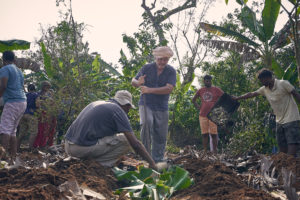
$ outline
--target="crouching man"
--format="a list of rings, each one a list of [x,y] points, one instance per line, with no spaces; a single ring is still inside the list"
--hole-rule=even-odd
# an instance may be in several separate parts
[[[135,136],[132,130],[127,114],[131,108],[135,108],[132,102],[132,94],[125,90],[121,90],[116,93],[114,98],[108,101],[96,101],[91,103],[84,108],[69,128],[66,134],[65,150],[70,156],[85,159],[94,159],[104,166],[112,167],[120,157],[130,151],[130,147],[144,159],[149,163],[149,167],[156,169],[155,163],[142,144]]]

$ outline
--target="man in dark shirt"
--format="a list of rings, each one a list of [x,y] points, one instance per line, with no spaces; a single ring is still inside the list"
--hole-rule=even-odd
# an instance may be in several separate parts
[[[157,162],[163,162],[168,130],[168,119],[169,115],[168,110],[168,106],[169,96],[173,89],[176,83],[176,72],[174,68],[168,64],[169,58],[173,56],[172,50],[166,46],[154,48],[153,55],[156,61],[153,63],[144,65],[135,78],[132,79],[132,85],[135,87],[140,87],[142,95],[139,102],[140,122],[142,126],[141,135],[141,139],[147,150],[147,151],[152,153],[152,158]],[[150,150],[152,145],[152,151]]]
[[[94,159],[103,165],[109,167],[113,166],[120,157],[130,151],[130,147],[131,147],[146,160],[151,168],[156,169],[155,163],[144,147],[135,136],[132,130],[127,114],[130,109],[134,107],[132,103],[132,96],[127,90],[119,90],[111,101],[96,101],[91,103],[84,108],[69,128],[66,134],[65,151],[71,156],[79,158],[89,158]]]
[[[29,147],[33,149],[33,144],[38,132],[38,119],[35,113],[37,108],[36,102],[38,95],[36,91],[35,86],[34,84],[29,84],[28,87],[28,93],[26,94],[27,100],[27,106],[23,116],[20,121],[20,129],[18,137],[18,150],[20,147],[20,145],[26,136],[29,134]]]

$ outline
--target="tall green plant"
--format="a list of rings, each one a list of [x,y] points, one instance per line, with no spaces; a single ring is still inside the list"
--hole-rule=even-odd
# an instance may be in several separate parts
[[[272,69],[277,77],[280,78],[284,77],[284,69],[281,67],[276,58],[275,53],[278,48],[288,43],[288,37],[282,32],[275,34],[274,29],[278,16],[280,8],[280,5],[277,0],[266,0],[264,6],[263,10],[261,14],[261,20],[256,19],[256,14],[246,5],[246,1],[239,1],[242,7],[241,8],[240,18],[242,25],[246,27],[253,35],[254,39],[248,37],[240,33],[227,28],[206,23],[202,23],[201,28],[208,32],[218,35],[229,37],[237,42],[215,41],[217,40],[206,41],[202,42],[206,45],[209,45],[214,48],[225,50],[229,50],[242,53],[246,59],[254,60],[261,57],[261,60],[265,66]],[[280,36],[281,40],[281,45],[276,42]]]
[[[120,75],[116,67],[104,61],[98,53],[90,54],[88,43],[83,42],[83,38],[85,29],[85,24],[76,22],[73,18],[70,10],[57,25],[48,27],[47,29],[42,29],[42,36],[38,42],[40,45],[40,50],[34,54],[34,58],[39,62],[44,64],[40,75],[32,73],[36,80],[36,84],[39,85],[39,81],[46,80],[50,81],[55,92],[56,113],[59,118],[64,114],[64,133],[78,113],[89,103],[96,100],[106,100],[113,96],[115,91],[118,87],[117,82]]]

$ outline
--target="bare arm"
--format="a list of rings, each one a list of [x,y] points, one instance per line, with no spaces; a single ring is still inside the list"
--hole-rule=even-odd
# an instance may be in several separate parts
[[[192,100],[193,103],[195,107],[196,107],[199,111],[201,107],[197,102],[198,96],[199,98],[198,91],[194,96]]]
[[[260,95],[258,94],[260,93],[254,92],[251,92],[247,93],[238,97],[234,97],[232,98],[236,100],[245,99],[252,98]]]
[[[8,78],[6,77],[5,77],[1,78],[0,82],[1,80],[0,91],[0,97],[2,97],[4,92],[5,92],[7,85]]]
[[[142,143],[135,137],[134,133],[130,132],[125,132],[124,134],[126,137],[129,143],[136,153],[140,155],[141,157],[149,163],[149,167],[156,170],[156,166],[154,161],[150,155],[147,151]]]
[[[299,104],[300,102],[300,95],[298,91],[294,89],[294,90],[291,91],[291,93],[297,101]]]
[[[174,86],[170,84],[167,83],[166,86],[161,87],[157,88],[152,88],[145,86],[140,86],[142,94],[170,94],[173,90]]]
[[[146,75],[142,75],[144,76],[140,76],[139,79],[137,79],[133,78],[131,84],[133,85],[131,86],[138,87],[139,87],[145,83],[145,79]]]

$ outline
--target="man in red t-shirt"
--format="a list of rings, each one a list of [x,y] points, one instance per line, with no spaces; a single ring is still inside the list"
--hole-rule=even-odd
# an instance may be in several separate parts
[[[219,88],[212,86],[212,81],[211,83],[212,77],[209,75],[205,75],[204,78],[204,83],[205,87],[199,89],[193,98],[192,101],[197,109],[200,110],[199,117],[200,124],[202,135],[202,139],[203,147],[205,151],[207,150],[208,140],[208,136],[210,135],[212,139],[213,151],[215,153],[217,153],[218,134],[217,129],[217,125],[215,124],[207,118],[207,115],[213,107],[219,98],[219,97],[223,95],[224,92]],[[197,100],[199,97],[201,101],[201,105],[197,104]]]

